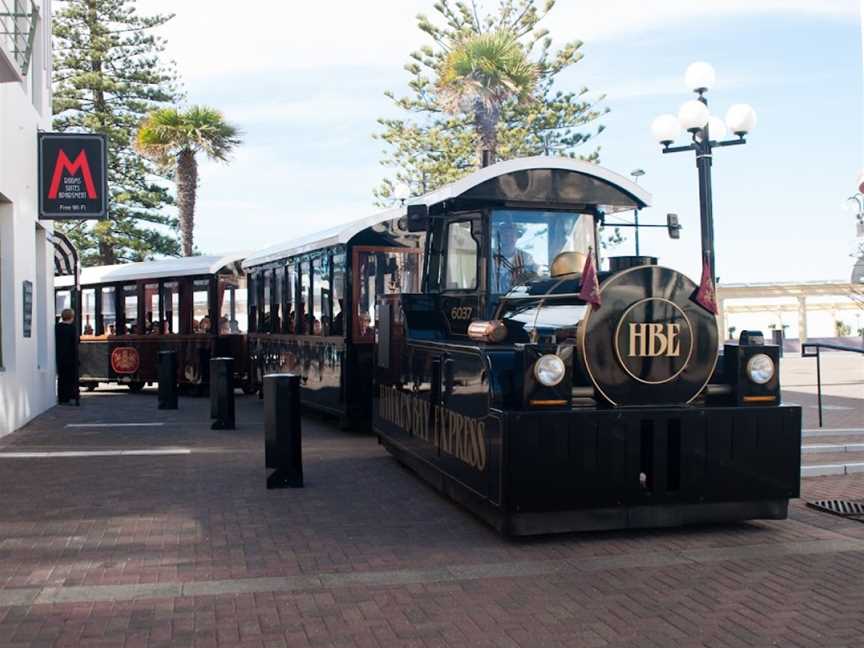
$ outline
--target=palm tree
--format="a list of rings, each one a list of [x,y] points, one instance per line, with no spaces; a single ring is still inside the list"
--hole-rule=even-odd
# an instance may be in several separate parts
[[[497,154],[497,129],[501,114],[501,107],[507,101],[514,98],[521,102],[529,101],[535,88],[538,77],[538,67],[531,62],[516,33],[508,29],[469,34],[452,44],[439,69],[437,82],[438,100],[443,109],[454,114],[463,112],[472,116],[478,136],[478,157],[481,167],[493,161]]]
[[[176,182],[182,250],[184,256],[191,256],[193,252],[194,213],[198,183],[198,165],[195,154],[202,152],[210,159],[226,161],[233,148],[241,142],[238,129],[227,122],[218,110],[204,106],[193,106],[184,111],[174,108],[163,108],[150,112],[139,127],[136,138],[135,147],[141,154],[174,171]]]

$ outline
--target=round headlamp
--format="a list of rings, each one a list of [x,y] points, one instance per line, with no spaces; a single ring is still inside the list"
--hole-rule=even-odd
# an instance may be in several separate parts
[[[540,357],[534,364],[534,377],[543,385],[549,387],[553,387],[559,384],[564,378],[566,371],[566,367],[564,361],[556,355],[552,354],[547,354]]]
[[[748,361],[746,367],[746,372],[751,381],[760,385],[768,382],[773,378],[775,371],[775,366],[773,360],[766,354],[760,353],[751,357]]]

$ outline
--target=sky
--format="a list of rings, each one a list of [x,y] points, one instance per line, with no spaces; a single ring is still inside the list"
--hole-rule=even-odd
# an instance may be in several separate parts
[[[722,118],[730,104],[750,103],[759,120],[746,145],[715,151],[713,177],[717,273],[722,283],[849,279],[855,246],[855,219],[842,208],[864,163],[864,74],[861,20],[864,0],[560,0],[544,22],[556,43],[582,39],[584,59],[559,76],[561,89],[586,88],[611,111],[600,120],[607,128],[597,139],[601,165],[626,176],[637,167],[647,172],[639,181],[653,196],[652,206],[641,213],[640,222],[664,223],[667,212],[677,213],[684,228],[680,240],[669,240],[662,229],[641,231],[641,250],[697,279],[700,273],[699,208],[695,159],[692,153],[664,155],[650,135],[650,122],[660,113],[673,113],[692,96],[683,83],[684,69],[693,61],[709,61],[717,71],[717,85],[707,94],[711,111]],[[177,16],[161,30],[185,83],[189,103],[214,105],[243,130],[243,143],[228,165],[202,161],[195,240],[203,253],[257,249],[377,212],[371,191],[388,172],[381,164],[382,144],[372,138],[378,117],[398,115],[383,92],[406,93],[409,76],[403,69],[410,52],[427,42],[415,25],[418,12],[433,16],[433,0],[333,0],[326,2],[267,0],[244,4],[214,0],[138,0],[141,13],[172,12]],[[617,253],[633,253],[631,229]]]

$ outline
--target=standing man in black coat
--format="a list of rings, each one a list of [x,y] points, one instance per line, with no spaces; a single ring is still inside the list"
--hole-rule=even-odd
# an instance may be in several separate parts
[[[74,321],[74,312],[70,309],[64,309],[61,314],[61,319],[55,326],[55,348],[58,384],[58,403],[67,405],[71,399],[76,399],[76,389],[78,378],[78,359],[77,338]]]

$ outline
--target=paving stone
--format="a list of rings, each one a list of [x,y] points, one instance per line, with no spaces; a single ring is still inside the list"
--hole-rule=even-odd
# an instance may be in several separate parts
[[[810,510],[800,500],[791,504],[789,520],[671,529],[586,533],[514,541],[505,539],[401,469],[368,435],[340,432],[327,418],[304,417],[304,454],[307,485],[303,490],[267,491],[264,487],[262,404],[254,398],[238,398],[238,430],[210,431],[207,400],[183,399],[177,412],[157,411],[153,392],[137,395],[99,391],[86,395],[81,408],[55,408],[21,431],[0,440],[0,453],[79,453],[1,460],[0,478],[0,646],[498,646],[606,646],[642,648],[677,646],[864,646],[864,524]],[[801,485],[807,499],[864,498],[864,474],[806,478]],[[159,423],[163,425],[131,426],[111,423]],[[188,454],[160,453],[185,448]]]

